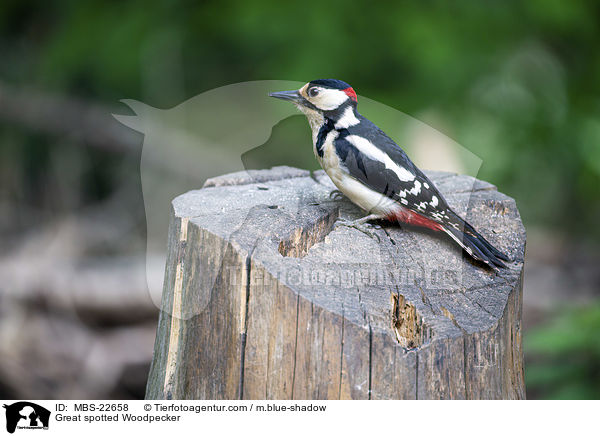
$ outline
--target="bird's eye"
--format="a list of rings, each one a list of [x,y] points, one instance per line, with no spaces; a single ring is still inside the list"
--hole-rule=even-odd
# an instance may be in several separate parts
[[[319,93],[319,89],[317,88],[310,88],[308,91],[308,93],[309,97],[313,98],[317,96]]]

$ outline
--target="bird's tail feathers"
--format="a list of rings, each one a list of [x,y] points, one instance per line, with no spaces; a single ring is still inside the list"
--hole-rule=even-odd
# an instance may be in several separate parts
[[[443,226],[443,230],[468,253],[474,258],[487,264],[494,269],[501,268],[507,268],[503,261],[511,260],[503,253],[497,249],[491,244],[469,224],[457,215],[453,213],[449,224]]]

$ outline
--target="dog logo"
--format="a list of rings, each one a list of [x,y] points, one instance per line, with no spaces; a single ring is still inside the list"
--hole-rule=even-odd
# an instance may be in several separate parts
[[[7,405],[2,406],[6,409],[6,428],[9,433],[14,433],[16,429],[48,429],[51,412],[43,407],[31,402],[22,401]]]

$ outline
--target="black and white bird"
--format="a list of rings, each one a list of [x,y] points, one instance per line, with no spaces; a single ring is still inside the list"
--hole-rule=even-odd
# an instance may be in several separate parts
[[[309,82],[298,90],[270,93],[272,97],[291,101],[305,114],[312,130],[313,149],[320,164],[337,188],[355,204],[369,214],[351,224],[358,225],[377,219],[414,225],[445,232],[471,256],[493,268],[504,267],[508,257],[493,246],[470,225],[453,211],[435,186],[398,145],[373,123],[357,112],[357,95],[351,86],[341,80],[323,79]]]

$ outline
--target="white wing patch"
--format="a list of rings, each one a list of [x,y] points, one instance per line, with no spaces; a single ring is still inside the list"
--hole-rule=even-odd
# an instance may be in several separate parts
[[[345,110],[343,114],[340,118],[335,125],[335,129],[342,129],[359,124],[360,122],[354,114],[353,108],[349,106]]]
[[[421,191],[421,187],[422,185],[420,181],[416,180],[415,181],[412,189],[407,192],[413,195],[413,196],[417,196]]]
[[[411,181],[415,179],[415,175],[406,169],[400,166],[396,163],[384,152],[378,148],[368,140],[362,137],[355,135],[350,135],[345,138],[348,141],[356,147],[360,152],[377,161],[384,163],[385,167],[393,171],[398,176],[399,180],[406,182]],[[418,190],[414,195],[419,194],[421,183],[415,180],[415,188],[418,182]]]

